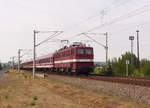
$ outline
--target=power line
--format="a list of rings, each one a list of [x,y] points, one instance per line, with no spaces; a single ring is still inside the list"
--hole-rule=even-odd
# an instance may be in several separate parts
[[[128,27],[115,32],[110,33],[113,34],[115,34],[119,32],[128,30],[132,28],[133,28],[144,25],[149,24],[150,24],[150,20],[148,21],[146,21],[140,24]]]
[[[53,34],[44,40],[40,42],[40,43],[36,45],[36,47],[44,43],[53,38],[58,36],[58,35],[62,33],[62,31],[57,32],[59,31],[55,31],[54,34]],[[48,33],[48,32],[47,31],[47,33]]]
[[[69,32],[69,29],[73,28],[75,26],[81,25],[83,23],[92,19],[97,16],[99,16],[101,15],[97,13],[96,14],[90,17],[89,17],[86,19],[77,23],[78,24],[74,24],[74,25],[67,28],[66,29],[68,29]],[[111,5],[114,5],[116,8],[122,5],[123,4],[124,4],[128,1],[123,1],[125,2],[120,2],[119,4],[115,5],[113,4],[116,4],[116,2],[111,3]],[[106,10],[112,9],[109,7],[105,7],[107,8],[101,9],[101,11]],[[98,14],[99,15],[97,15],[97,14]],[[67,30],[65,30],[65,31],[66,31]],[[79,35],[80,35],[80,34],[79,33]],[[77,35],[76,34],[76,36],[77,36]],[[73,35],[73,37],[74,37],[74,36]],[[72,37],[71,36],[71,38],[72,38]]]
[[[85,33],[81,33],[81,35],[83,35],[87,37],[96,43],[100,45],[105,48],[106,48],[106,46],[97,41],[91,37],[89,36]]]
[[[115,23],[123,20],[127,20],[129,18],[137,15],[142,14],[148,11],[150,11],[150,9],[146,9],[150,7],[150,4],[146,5],[145,5],[142,7],[137,9],[130,12],[125,15],[123,15],[119,17],[115,18],[111,21],[108,23],[103,24],[90,29],[87,31],[84,32],[90,32],[95,30],[98,29],[105,27],[107,25],[111,25]],[[80,35],[81,33],[78,34],[71,37],[81,36]],[[141,9],[145,9],[141,11],[139,10],[141,10]],[[136,11],[140,11],[139,13]]]
[[[31,49],[21,55],[21,57],[22,57],[28,54],[33,50]]]
[[[74,24],[73,25],[66,28],[66,30],[63,31],[67,31],[68,30],[68,31],[71,29],[84,23],[84,22],[86,22],[92,19],[101,15],[100,12],[102,12],[102,11],[107,11],[108,12],[108,10],[111,10],[110,6],[106,7],[105,8],[101,9],[92,16],[88,17],[88,18],[82,21],[80,21],[78,23]],[[118,8],[120,6],[124,4],[129,1],[124,1],[119,3],[119,4],[116,4],[116,2],[115,1],[110,4],[110,5],[113,5],[113,7]],[[118,3],[118,2],[117,2]]]
[[[114,19],[108,23],[102,24],[104,25],[97,26],[87,31],[88,32],[101,28],[107,26],[105,25],[110,25],[120,21],[125,20],[129,18],[137,15],[142,14],[148,11],[150,11],[150,9],[146,9],[149,7],[150,7],[150,3],[149,5],[146,5],[141,8],[135,10],[131,12],[126,14],[127,15],[123,15],[120,17],[118,17]],[[136,12],[136,11],[140,11],[141,9],[145,9],[140,12]]]

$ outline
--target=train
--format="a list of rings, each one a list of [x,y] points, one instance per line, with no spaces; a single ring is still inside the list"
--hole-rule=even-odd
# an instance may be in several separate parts
[[[91,72],[92,72],[94,67],[94,63],[93,59],[94,59],[93,47],[92,47],[88,45],[87,47],[87,45],[80,42],[75,42],[69,46],[65,46],[62,48],[54,52],[53,54],[49,54],[45,56],[37,57],[35,61],[36,66],[36,70],[39,71],[55,72],[60,73],[71,74],[75,74],[77,75],[82,74],[87,75]],[[33,68],[33,60],[31,60],[21,63],[21,69],[28,70],[29,70]]]

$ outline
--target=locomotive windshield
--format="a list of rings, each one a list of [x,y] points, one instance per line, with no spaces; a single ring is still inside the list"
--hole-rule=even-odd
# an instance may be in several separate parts
[[[87,48],[89,49],[83,49],[79,48],[81,49],[77,49],[77,54],[82,55],[80,54],[84,54],[91,55],[93,53],[92,49]]]
[[[91,55],[93,53],[92,49],[85,49],[85,53],[89,55]]]

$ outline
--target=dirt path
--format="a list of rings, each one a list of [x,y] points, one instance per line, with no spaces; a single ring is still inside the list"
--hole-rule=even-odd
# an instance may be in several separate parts
[[[31,75],[27,74],[20,74],[14,73],[9,73],[4,75],[5,79],[7,79],[4,83],[0,83],[0,108],[149,108],[149,106],[147,105],[140,104],[122,99],[121,99],[104,94],[101,94],[93,93],[89,91],[82,89],[77,88],[60,82],[40,78],[32,79]]]

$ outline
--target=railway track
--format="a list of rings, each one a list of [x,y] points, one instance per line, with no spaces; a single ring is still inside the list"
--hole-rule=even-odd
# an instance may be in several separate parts
[[[134,85],[145,86],[150,87],[150,78],[138,77],[126,77],[112,76],[97,76],[93,75],[95,76],[91,75],[87,77],[89,77],[89,79],[91,79],[98,80],[112,82],[117,83],[121,83]]]
[[[89,76],[78,76],[72,75],[74,76],[68,75],[64,75],[62,74],[60,75],[70,77],[79,78],[92,80],[107,81],[107,82],[120,83],[126,84],[135,85],[143,86],[150,87],[150,78],[142,77],[127,77],[121,76],[123,77],[115,76],[108,76],[94,75],[90,74]],[[54,75],[59,75],[57,74],[56,74]]]

